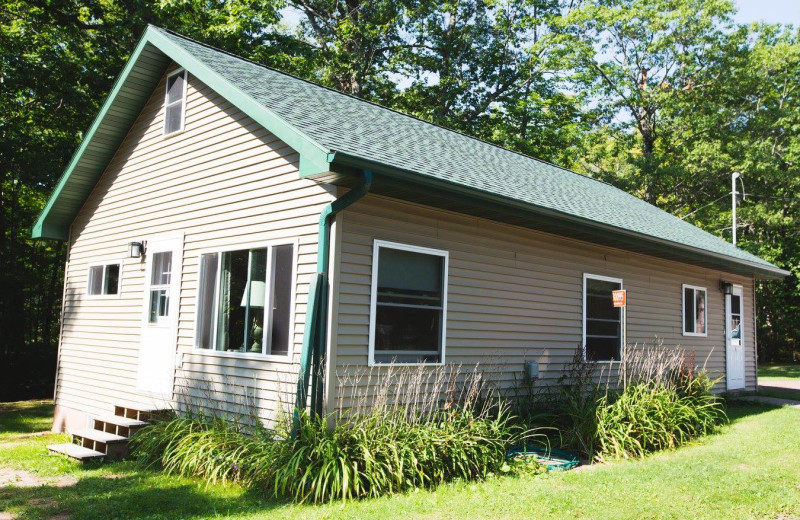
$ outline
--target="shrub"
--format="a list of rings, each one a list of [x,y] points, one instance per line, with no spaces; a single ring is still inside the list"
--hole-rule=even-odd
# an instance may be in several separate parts
[[[319,502],[373,497],[419,488],[429,488],[458,479],[477,480],[502,472],[535,473],[537,464],[506,460],[506,453],[511,444],[528,444],[535,436],[514,421],[508,406],[484,385],[478,370],[463,374],[459,368],[443,367],[431,374],[415,369],[399,371],[402,375],[381,386],[381,392],[371,405],[362,400],[356,407],[334,416],[322,417],[301,413],[296,435],[291,436],[287,426],[275,432],[268,430],[253,418],[239,423],[202,415],[189,415],[158,423],[142,429],[132,439],[133,452],[145,463],[161,465],[166,472],[202,478],[208,482],[233,481],[298,501]]]
[[[519,410],[518,415],[535,419],[536,425],[560,433],[550,439],[554,445],[592,459],[641,457],[658,450],[674,448],[698,436],[710,433],[727,420],[722,402],[710,392],[717,380],[711,380],[705,371],[695,366],[693,352],[687,356],[681,349],[656,345],[629,346],[615,374],[598,372],[596,363],[583,360],[582,350],[578,348],[572,360],[564,365],[564,370],[553,392],[533,392],[526,386],[516,389],[516,394],[525,398],[517,403],[529,410]],[[551,409],[549,414],[534,414],[531,410]]]
[[[721,401],[710,392],[717,380],[711,380],[706,372],[695,368],[693,354],[688,365],[681,351],[658,346],[647,350],[634,350],[629,358],[623,361],[618,378],[622,385],[615,391],[607,391],[598,402],[597,413],[597,458],[640,458],[656,451],[675,448],[696,437],[714,432],[720,424],[728,420]]]
[[[315,502],[376,496],[418,488],[428,488],[457,479],[470,480],[482,479],[504,468],[508,446],[520,438],[521,430],[511,423],[505,404],[498,404],[493,415],[475,413],[469,408],[442,411],[418,422],[410,420],[398,410],[375,411],[367,415],[348,416],[330,429],[325,418],[302,415],[299,436],[289,443],[286,460],[278,464],[274,481],[276,494],[292,496],[295,500]]]
[[[136,432],[130,440],[131,450],[140,461],[148,465],[157,464],[167,473],[198,477],[209,483],[230,481],[248,484],[258,481],[261,477],[262,461],[274,459],[279,446],[275,441],[273,433],[262,427],[246,428],[240,423],[202,415],[189,415],[156,422]]]

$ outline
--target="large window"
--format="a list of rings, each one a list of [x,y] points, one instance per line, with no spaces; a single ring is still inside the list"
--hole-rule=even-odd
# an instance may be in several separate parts
[[[375,241],[373,257],[370,330],[370,363],[444,363],[447,290],[447,252],[389,242]]]
[[[614,307],[612,299],[612,291],[622,289],[622,280],[594,275],[584,274],[584,355],[587,360],[604,361],[619,361],[621,357],[622,337],[620,308]]]
[[[87,294],[92,296],[109,295],[119,295],[119,290],[121,266],[118,262],[113,264],[97,265],[89,266],[87,290]]]
[[[200,258],[200,266],[198,290],[196,344],[198,348],[219,351],[259,354],[286,355],[290,352],[291,333],[292,299],[295,274],[294,267],[294,247],[291,243],[257,248],[202,254]]]
[[[707,311],[706,307],[707,297],[707,293],[706,288],[688,285],[683,285],[683,334],[689,336],[707,336]]]
[[[186,87],[186,70],[181,70],[175,72],[167,77],[165,97],[165,108],[164,135],[168,135],[183,130],[184,125]]]

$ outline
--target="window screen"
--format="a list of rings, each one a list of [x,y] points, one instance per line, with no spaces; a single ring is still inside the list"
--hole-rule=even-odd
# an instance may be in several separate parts
[[[374,362],[426,363],[439,363],[442,358],[445,276],[445,255],[397,249],[387,246],[379,246],[377,250],[377,290],[373,297],[375,301],[374,330]]]
[[[590,360],[603,361],[615,361],[621,359],[621,317],[620,308],[614,307],[612,300],[612,291],[621,289],[621,282],[585,277],[585,313],[584,317],[585,347],[586,358]]]
[[[198,348],[221,351],[284,355],[290,351],[291,303],[294,285],[294,245],[281,245],[271,247],[248,249],[205,254],[201,256],[198,295],[196,342]]]
[[[683,312],[684,334],[695,335],[706,335],[707,331],[707,315],[706,304],[707,294],[705,288],[688,286],[684,285],[683,294]]]
[[[182,71],[167,78],[166,93],[165,127],[163,132],[166,134],[174,133],[183,129],[184,103],[186,72]]]
[[[120,264],[106,264],[108,265],[91,266],[89,269],[89,274],[87,291],[89,295],[115,295],[119,293],[120,273]]]

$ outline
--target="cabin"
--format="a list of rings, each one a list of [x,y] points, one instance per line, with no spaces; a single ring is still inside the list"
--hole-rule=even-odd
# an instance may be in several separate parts
[[[430,367],[483,365],[491,381],[508,388],[526,370],[544,383],[556,380],[576,352],[613,370],[627,345],[657,343],[690,351],[721,381],[719,392],[756,389],[755,280],[783,278],[787,272],[608,184],[259,65],[152,25],[147,29],[34,226],[33,237],[68,242],[55,397],[54,430],[81,430],[110,414],[178,407],[182,403],[223,412],[245,407],[269,423],[294,405],[332,412],[344,393],[358,393],[358,379],[346,376],[362,369],[381,373],[386,366]],[[625,320],[611,298],[616,290],[626,290]]]

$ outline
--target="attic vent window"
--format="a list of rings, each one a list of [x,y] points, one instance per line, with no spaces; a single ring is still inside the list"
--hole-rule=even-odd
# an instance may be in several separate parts
[[[167,77],[165,99],[165,107],[164,135],[175,133],[183,130],[184,126],[185,102],[186,94],[186,70],[180,70],[173,73]]]

